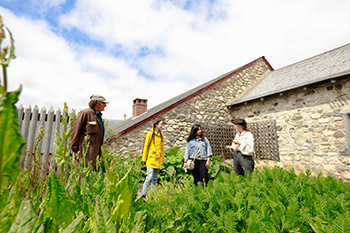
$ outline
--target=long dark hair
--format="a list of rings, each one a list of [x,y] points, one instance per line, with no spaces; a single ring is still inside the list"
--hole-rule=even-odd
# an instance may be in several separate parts
[[[200,136],[202,141],[204,141],[204,133],[203,128],[198,124],[196,124],[192,126],[190,133],[187,139],[187,143],[188,142],[193,139],[196,138],[198,129],[201,128],[201,132],[202,132]]]
[[[243,128],[243,130],[251,132],[251,129],[246,125],[244,125]]]
[[[155,143],[154,141],[155,133],[155,129],[156,127],[162,120],[158,118],[156,118],[153,122],[153,129],[152,136],[153,144]],[[161,142],[163,142],[164,138],[163,140],[163,135],[161,131],[159,131],[159,132],[161,136]]]

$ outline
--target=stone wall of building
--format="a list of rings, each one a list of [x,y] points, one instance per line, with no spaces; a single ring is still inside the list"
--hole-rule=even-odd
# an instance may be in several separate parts
[[[246,88],[250,86],[258,79],[270,72],[269,68],[262,59],[251,66],[237,73],[207,90],[172,109],[159,117],[165,122],[162,132],[164,133],[165,139],[165,151],[167,151],[176,145],[184,149],[187,143],[186,139],[193,124],[201,124],[205,123],[214,124],[227,124],[231,119],[226,106],[227,101],[242,93]],[[114,141],[112,145],[118,154],[123,155],[130,153],[136,155],[140,153],[143,143],[144,137],[148,131],[152,128],[152,120]]]
[[[256,167],[259,169],[264,166],[271,167],[278,166],[288,169],[294,168],[297,174],[310,170],[312,175],[315,176],[320,172],[325,176],[330,176],[348,181],[350,181],[350,155],[341,155],[341,152],[348,149],[347,140],[346,130],[344,126],[344,120],[342,116],[337,115],[337,113],[350,110],[350,78],[343,78],[335,83],[327,82],[321,83],[312,87],[303,88],[274,95],[263,100],[255,100],[247,103],[232,107],[230,111],[231,116],[246,118],[248,122],[272,119],[276,120],[280,154],[280,161],[256,161]],[[344,117],[349,117],[345,113]]]

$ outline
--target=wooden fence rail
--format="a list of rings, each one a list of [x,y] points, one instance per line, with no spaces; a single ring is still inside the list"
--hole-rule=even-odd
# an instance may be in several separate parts
[[[26,142],[26,150],[27,152],[21,166],[28,166],[32,159],[34,145],[40,126],[43,126],[44,130],[44,135],[43,139],[39,142],[38,148],[42,155],[42,163],[45,164],[49,161],[51,169],[54,164],[54,154],[53,150],[54,130],[56,130],[62,137],[63,125],[61,121],[63,111],[58,108],[55,112],[52,107],[47,111],[44,106],[39,113],[39,107],[36,106],[32,109],[30,105],[24,108],[21,104],[17,109],[18,113],[18,121],[21,135]],[[75,113],[74,109],[69,112],[68,123],[73,117]]]

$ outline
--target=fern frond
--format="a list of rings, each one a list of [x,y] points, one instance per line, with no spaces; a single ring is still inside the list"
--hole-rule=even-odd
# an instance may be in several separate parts
[[[343,233],[350,232],[350,213],[349,211],[342,214],[341,214],[334,220],[332,225],[328,228],[331,229],[329,232],[338,233]]]

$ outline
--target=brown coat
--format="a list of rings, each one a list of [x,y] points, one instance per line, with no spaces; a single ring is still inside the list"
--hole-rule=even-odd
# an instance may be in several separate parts
[[[101,130],[101,126],[95,112],[92,108],[87,108],[78,113],[77,117],[75,121],[72,126],[72,130],[69,145],[72,150],[76,155],[79,163],[81,162],[82,156],[82,151],[85,152],[86,150],[85,136],[89,136],[90,138],[88,142],[90,143],[86,155],[86,165],[90,161],[92,161],[92,166],[95,171],[96,162],[97,158],[101,156],[101,147],[103,143],[103,138]]]

